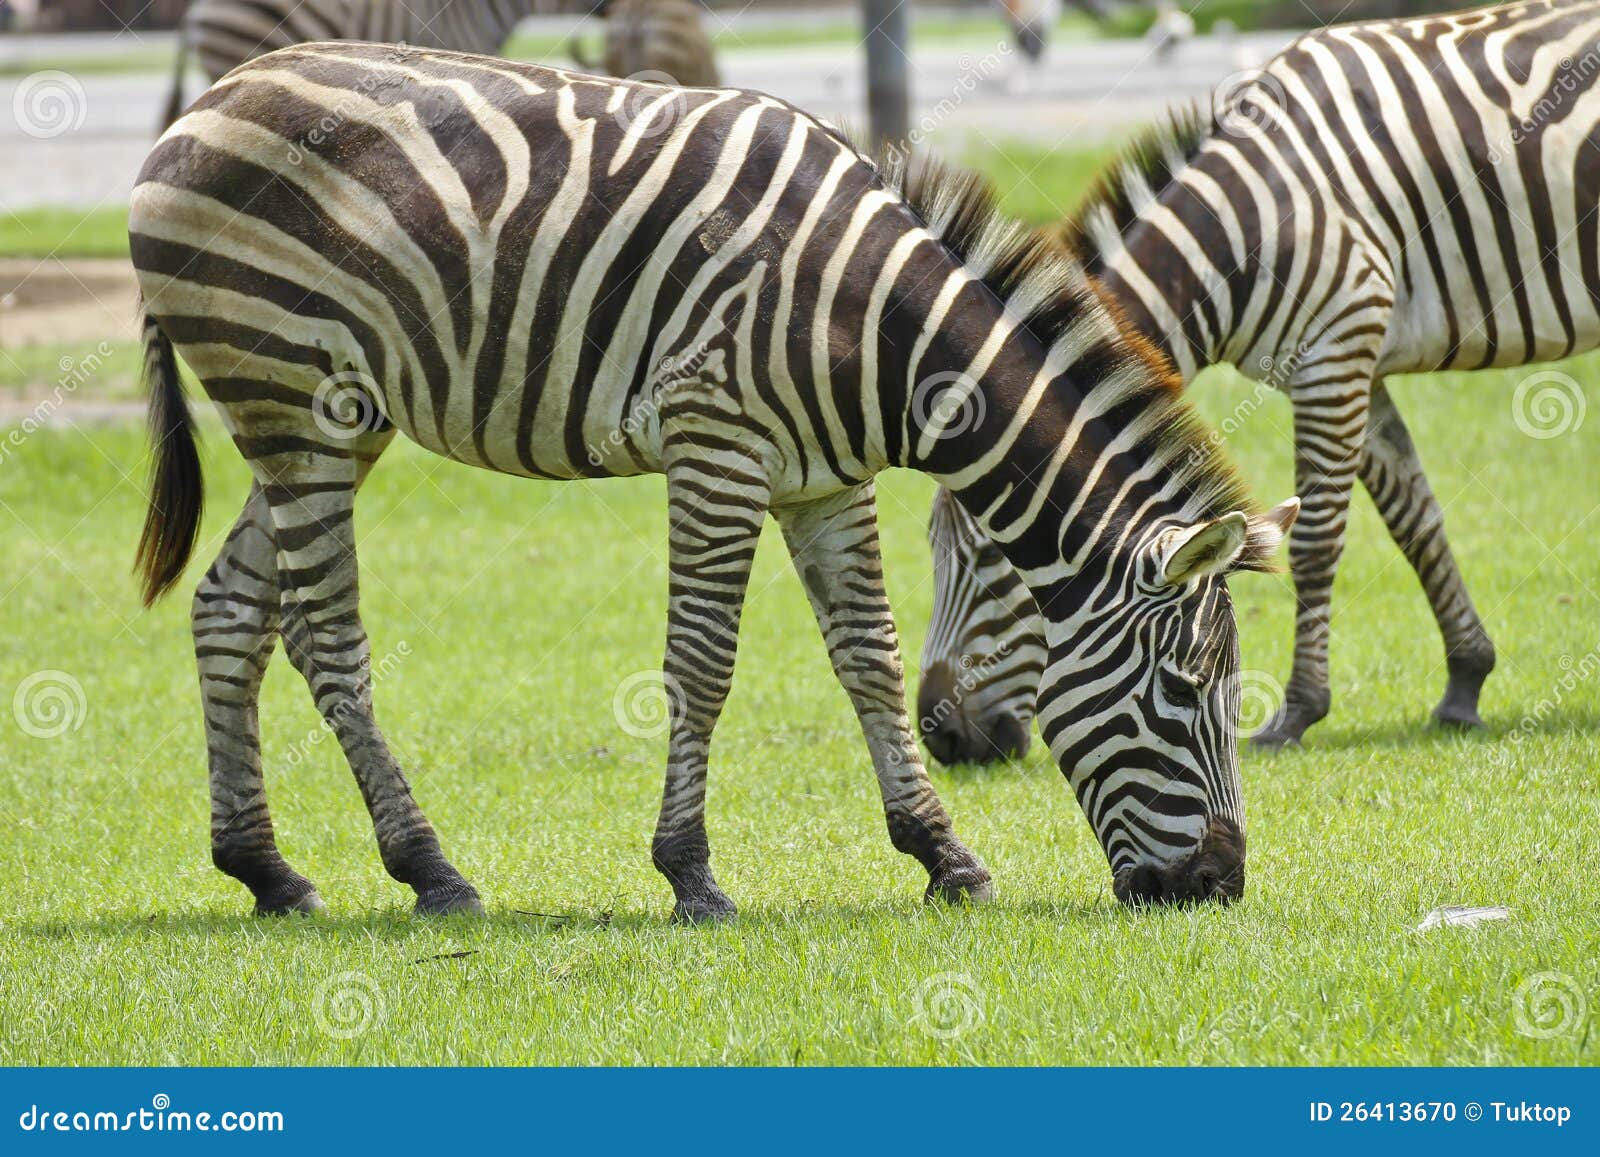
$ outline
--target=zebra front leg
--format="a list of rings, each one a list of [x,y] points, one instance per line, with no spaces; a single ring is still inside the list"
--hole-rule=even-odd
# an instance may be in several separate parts
[[[416,890],[418,913],[479,913],[483,908],[475,890],[443,856],[436,834],[419,807],[374,718],[371,701],[370,645],[359,616],[358,572],[353,520],[353,503],[357,481],[376,452],[361,453],[392,438],[392,431],[361,436],[354,444],[327,443],[309,452],[303,438],[283,438],[283,450],[276,453],[272,436],[250,440],[252,463],[271,509],[277,541],[285,649],[307,683],[320,713],[342,746],[371,815],[383,863],[391,876]]]
[[[795,566],[805,587],[839,681],[849,695],[863,729],[881,791],[891,841],[897,849],[918,859],[929,873],[926,899],[987,901],[993,889],[985,865],[957,838],[949,817],[925,771],[907,713],[902,656],[884,584],[872,482],[832,497],[776,510]]]
[[[717,452],[698,449],[681,432],[668,429],[663,452],[668,494],[669,540],[669,600],[664,675],[671,717],[667,769],[661,810],[652,845],[653,863],[674,888],[674,918],[688,923],[732,918],[737,909],[713,878],[705,822],[706,780],[711,736],[731,686],[740,614],[769,496],[766,468],[760,459],[746,455],[737,439],[718,440]]]
[[[1440,724],[1464,727],[1482,727],[1478,704],[1482,685],[1495,665],[1495,650],[1468,592],[1445,536],[1442,509],[1430,486],[1405,423],[1383,383],[1379,381],[1372,392],[1367,434],[1359,474],[1392,536],[1412,566],[1425,591],[1444,640],[1447,660],[1448,683],[1443,698],[1432,714]]]
[[[1290,533],[1289,555],[1297,597],[1296,637],[1293,664],[1283,703],[1269,723],[1251,738],[1255,746],[1276,747],[1299,743],[1306,729],[1326,716],[1331,705],[1328,660],[1332,589],[1344,545],[1350,499],[1365,436],[1368,404],[1376,351],[1372,349],[1324,359],[1301,369],[1289,389],[1294,411],[1296,492],[1302,497],[1302,510]]]
[[[259,737],[258,699],[261,682],[271,657],[279,623],[277,551],[269,506],[259,486],[255,486],[224,546],[197,589],[192,608],[192,629],[202,691],[209,763],[212,859],[216,867],[246,885],[254,896],[257,915],[319,911],[325,906],[310,881],[291,869],[278,850],[266,798]]]

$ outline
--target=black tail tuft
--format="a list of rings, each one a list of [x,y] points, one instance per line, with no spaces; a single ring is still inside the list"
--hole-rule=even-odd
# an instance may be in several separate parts
[[[172,345],[147,313],[142,327],[145,352],[144,374],[149,397],[148,421],[154,456],[149,504],[136,555],[135,571],[141,578],[143,603],[149,607],[181,578],[197,541],[203,507],[203,481],[193,422],[182,387]]]

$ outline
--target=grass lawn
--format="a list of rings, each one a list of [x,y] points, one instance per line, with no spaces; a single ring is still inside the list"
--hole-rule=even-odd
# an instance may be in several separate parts
[[[962,833],[995,872],[999,899],[981,911],[924,908],[921,869],[889,847],[865,750],[775,533],[759,554],[735,687],[712,756],[710,827],[719,877],[744,914],[730,927],[688,929],[667,924],[671,893],[648,862],[665,743],[624,733],[612,710],[619,683],[660,662],[665,582],[661,481],[561,485],[521,482],[446,464],[406,445],[392,449],[360,503],[366,616],[374,641],[379,713],[448,852],[481,890],[492,914],[483,922],[420,921],[381,868],[354,783],[286,662],[275,662],[263,702],[265,761],[281,846],[332,906],[324,920],[251,920],[244,890],[209,867],[204,750],[184,597],[141,615],[127,568],[140,517],[141,434],[129,425],[42,433],[0,448],[0,601],[11,629],[0,655],[0,692],[9,700],[40,670],[66,690],[64,734],[38,739],[0,713],[0,1063],[1304,1063],[1592,1063],[1600,1056],[1599,693],[1590,675],[1600,616],[1600,563],[1591,541],[1600,477],[1590,428],[1543,442],[1523,436],[1509,416],[1514,375],[1403,383],[1398,392],[1452,519],[1453,540],[1502,655],[1484,702],[1490,734],[1460,739],[1422,729],[1443,680],[1438,642],[1415,581],[1360,498],[1335,621],[1334,714],[1301,752],[1244,758],[1251,845],[1248,897],[1228,910],[1125,912],[1112,901],[1103,855],[1049,756],[1038,749],[1017,767],[934,773]],[[888,574],[910,657],[930,611],[930,569],[922,534],[930,484],[901,473],[882,484]],[[1235,580],[1247,668],[1287,673],[1293,601],[1286,576]],[[1271,398],[1231,440],[1264,500],[1289,493],[1288,405]],[[202,553],[208,562],[245,492],[245,469],[214,425],[206,448],[210,505]],[[1563,1032],[1530,1036],[1524,994],[1555,984],[1584,1002]],[[1474,929],[1412,930],[1435,905],[1510,904],[1512,920]],[[1239,380],[1217,374],[1194,393],[1219,423],[1250,396]],[[1600,410],[1592,360],[1580,366],[1591,414]],[[1540,719],[1515,743],[1509,733],[1543,700]]]
[[[128,254],[128,208],[124,205],[98,207],[91,210],[62,207],[42,207],[0,212],[0,258],[75,257],[122,257]]]

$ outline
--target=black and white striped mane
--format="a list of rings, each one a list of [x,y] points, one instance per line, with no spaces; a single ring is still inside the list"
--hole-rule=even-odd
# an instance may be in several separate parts
[[[1180,496],[1182,517],[1199,520],[1219,517],[1233,510],[1255,510],[1246,486],[1220,451],[1217,440],[1181,395],[1181,381],[1165,357],[1100,298],[1079,260],[1042,230],[1031,229],[1002,211],[994,185],[981,174],[916,153],[907,158],[876,161],[887,185],[901,196],[933,234],[1022,320],[1023,326],[1048,349],[1059,342],[1071,342],[1073,374],[1085,394],[1113,381],[1120,392],[1108,419],[1114,428],[1140,431],[1130,456],[1166,463]]]
[[[1102,171],[1076,209],[1054,232],[1074,258],[1092,274],[1099,272],[1100,254],[1112,248],[1146,206],[1180,176],[1215,132],[1216,124],[1214,117],[1192,104],[1174,109],[1161,121],[1140,133]]]

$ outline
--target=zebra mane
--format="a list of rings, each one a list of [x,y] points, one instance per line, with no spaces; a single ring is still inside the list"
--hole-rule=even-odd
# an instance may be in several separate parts
[[[1215,119],[1193,104],[1174,109],[1158,123],[1142,132],[1104,169],[1070,218],[1050,230],[1081,265],[1093,274],[1101,265],[1101,254],[1114,249],[1127,229],[1142,211],[1179,177],[1214,133]]]
[[[1165,465],[1176,483],[1184,517],[1198,520],[1218,517],[1234,510],[1256,510],[1248,489],[1219,448],[1219,440],[1181,395],[1182,383],[1168,359],[1124,320],[1119,308],[1102,298],[1077,258],[1043,231],[1027,227],[1001,210],[994,185],[981,174],[919,154],[881,158],[876,162],[887,184],[962,263],[1022,319],[1022,326],[1048,348],[1067,341],[1077,355],[1068,362],[1082,367],[1085,388],[1110,384],[1119,392],[1106,412],[1118,428],[1139,430],[1135,451]]]

